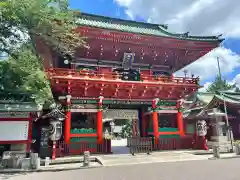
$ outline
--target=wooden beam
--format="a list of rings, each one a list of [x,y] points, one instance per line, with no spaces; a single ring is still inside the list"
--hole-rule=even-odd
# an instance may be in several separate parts
[[[85,82],[84,92],[84,96],[87,96],[88,88],[88,84],[89,83]]]
[[[159,93],[162,89],[162,87],[160,85],[157,90],[158,91],[156,91],[154,96],[156,97],[160,94]]]
[[[135,86],[133,85],[132,85],[128,93],[128,97],[131,98],[131,95],[133,90]]]
[[[143,97],[144,97],[146,92],[148,88],[147,86],[144,86],[144,89],[141,95]]]
[[[100,95],[103,95],[103,92],[105,84],[103,83],[101,83],[100,86]]]
[[[117,93],[118,95],[120,85],[118,84],[117,83],[115,90],[114,96],[117,97]]]

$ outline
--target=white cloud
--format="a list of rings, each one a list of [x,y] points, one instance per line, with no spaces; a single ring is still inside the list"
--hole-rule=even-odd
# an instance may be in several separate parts
[[[240,74],[237,74],[233,80],[232,79],[232,83],[238,85],[236,86],[240,87]]]
[[[168,24],[169,26],[169,30],[175,32],[190,32],[191,35],[217,35],[222,34],[226,37],[240,37],[240,1],[234,0],[226,0],[228,1],[220,0],[115,0],[118,4],[126,9],[126,13],[132,18],[139,16],[151,23]],[[231,72],[240,65],[240,57],[231,51],[231,50],[219,47],[185,68],[190,73],[196,76],[200,76],[201,80],[205,81],[212,78],[218,74],[216,57],[219,56],[221,70],[223,75]],[[178,75],[183,75],[183,70],[181,70],[175,74]],[[240,83],[240,76],[239,81]]]
[[[212,83],[211,82],[207,82],[203,85],[204,86],[197,91],[202,92],[206,92],[206,91],[208,88]]]
[[[219,57],[219,62],[221,71],[223,75],[227,73],[231,73],[236,67],[240,65],[240,56],[232,52],[231,50],[220,47],[219,47],[210,52],[195,62],[185,67],[184,69],[177,72],[176,73],[177,76],[181,76],[184,75],[183,71],[185,68],[188,72],[188,74],[194,74],[195,76],[199,76],[202,81],[208,80],[210,78],[214,77],[219,74],[218,73],[217,57]]]
[[[205,34],[209,35],[214,35],[223,33],[224,35],[228,36],[240,37],[240,18],[239,20],[240,12],[240,1],[234,0],[229,0],[225,1],[221,0],[115,0],[119,5],[125,7],[127,14],[131,14],[131,17],[140,16],[144,18],[150,22],[159,23],[167,23],[172,31],[181,32],[185,32],[189,31],[193,34],[201,35]]]

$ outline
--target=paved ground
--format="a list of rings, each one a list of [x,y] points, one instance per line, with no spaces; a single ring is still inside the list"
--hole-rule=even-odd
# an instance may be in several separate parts
[[[107,167],[92,169],[86,169],[70,171],[54,172],[49,172],[26,174],[0,175],[0,179],[17,180],[47,180],[51,179],[64,180],[72,179],[87,180],[204,180],[202,179],[211,180],[239,180],[240,176],[239,165],[240,159],[235,159],[209,160],[200,161],[196,161],[163,163],[157,163],[137,165],[125,166],[117,166]]]

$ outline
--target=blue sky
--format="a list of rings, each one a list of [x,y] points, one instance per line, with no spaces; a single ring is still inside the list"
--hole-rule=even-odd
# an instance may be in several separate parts
[[[113,0],[70,0],[70,6],[71,8],[80,10],[82,12],[100,15],[118,18],[130,20],[130,19],[128,15],[126,15],[125,10],[126,10],[124,7],[120,6]],[[135,20],[138,21],[144,21],[144,19],[139,17],[136,17]]]
[[[127,9],[127,8],[123,6],[121,6],[113,0],[70,0],[70,7],[73,9],[77,9],[81,11],[82,12],[89,13],[106,16],[115,17],[117,18],[128,19],[129,21],[130,17],[125,13]],[[232,38],[227,38],[223,43],[222,45],[224,48],[231,49],[231,51],[235,53],[240,54],[240,39]],[[223,73],[224,77],[230,81],[236,77],[236,75],[240,74],[240,67],[236,66],[229,72]],[[202,81],[203,85],[206,82],[212,81],[215,78],[212,76]],[[134,20],[139,21],[146,21],[147,19],[140,18],[138,15],[135,15]]]
[[[127,15],[125,13],[123,8],[119,6],[112,0],[70,0],[70,7],[74,9],[78,9],[82,12],[94,14],[106,16],[114,17],[118,18],[129,19]]]

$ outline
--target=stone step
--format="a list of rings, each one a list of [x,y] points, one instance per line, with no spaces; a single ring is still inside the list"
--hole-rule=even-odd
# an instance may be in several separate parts
[[[211,139],[213,141],[228,141],[228,137],[226,136],[212,136]]]
[[[110,157],[101,157],[101,159],[100,159],[104,166],[122,165],[141,164],[148,163],[167,162],[183,161],[194,160],[201,160],[206,159],[206,157],[193,155],[193,154],[184,153],[182,154],[176,154],[164,156],[164,155],[161,156],[147,155],[125,156],[119,156],[114,158]]]

